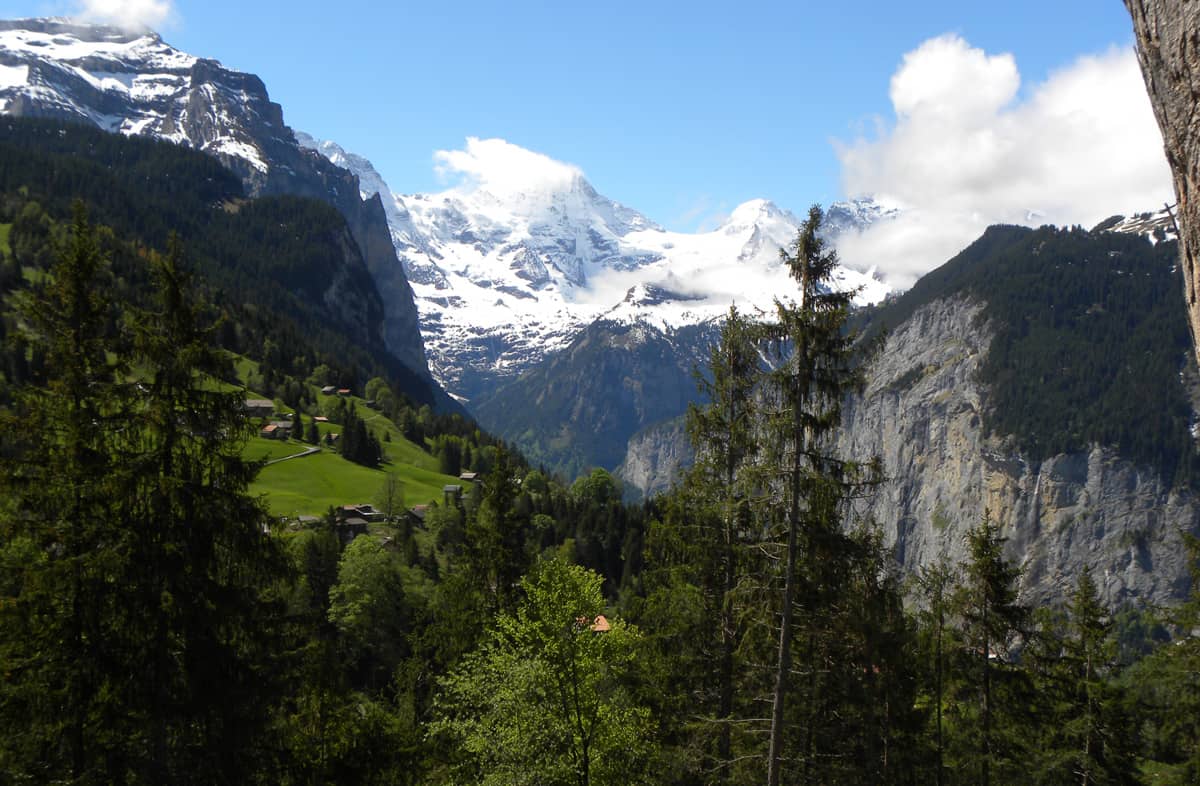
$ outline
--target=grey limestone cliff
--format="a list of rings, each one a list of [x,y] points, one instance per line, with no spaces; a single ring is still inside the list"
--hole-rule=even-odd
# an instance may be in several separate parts
[[[614,472],[631,491],[636,490],[631,496],[653,496],[667,491],[678,483],[684,470],[693,460],[693,451],[686,432],[685,420],[682,416],[645,428],[629,439],[624,459]]]
[[[1163,602],[1179,598],[1189,586],[1180,531],[1196,532],[1200,519],[1200,499],[1190,491],[1170,488],[1154,471],[1120,459],[1112,449],[1096,446],[1085,452],[1058,455],[1039,463],[1029,461],[1005,438],[983,435],[982,392],[976,374],[992,337],[988,325],[981,320],[982,308],[962,297],[936,301],[921,308],[892,334],[873,363],[864,395],[848,402],[839,448],[846,457],[880,456],[888,479],[874,496],[855,512],[875,518],[905,569],[913,571],[944,554],[954,562],[965,556],[965,533],[988,512],[1008,539],[1007,554],[1022,567],[1021,590],[1026,602],[1057,601],[1068,595],[1083,567],[1089,564],[1107,602],[1115,606],[1127,601]]]

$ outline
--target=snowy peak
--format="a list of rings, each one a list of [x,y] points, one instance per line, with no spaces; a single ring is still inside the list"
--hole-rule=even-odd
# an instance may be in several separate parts
[[[278,105],[271,103],[261,80],[254,75],[228,70],[215,61],[192,56],[171,47],[152,31],[130,32],[107,26],[79,24],[63,19],[0,20],[0,111],[13,115],[60,118],[88,122],[110,132],[158,137],[217,155],[248,179],[265,182],[270,155],[253,126],[269,129],[265,137],[293,144]]]
[[[133,60],[149,63],[153,62],[162,67],[181,66],[187,69],[196,58],[181,53],[164,44],[161,38],[151,30],[132,31],[110,26],[77,23],[65,18],[0,20],[0,39],[8,51],[39,55],[49,58],[66,61],[75,61],[91,57],[96,64],[106,59],[113,63],[121,63]]]
[[[795,289],[779,254],[794,241],[801,222],[793,214],[762,198],[739,205],[714,231],[695,234],[667,231],[641,214],[598,193],[580,169],[499,139],[469,139],[460,150],[438,152],[434,159],[451,186],[441,193],[397,196],[387,206],[393,241],[418,300],[423,335],[435,376],[454,393],[472,402],[571,342],[584,327],[596,320],[653,328],[667,334],[722,318],[732,303],[753,312],[770,310],[774,297]],[[333,144],[301,141],[358,174],[363,189],[389,193],[370,164]],[[868,275],[842,268],[837,286],[861,289],[859,303],[881,300],[890,288]],[[865,200],[856,208],[863,216],[872,212]]]
[[[790,212],[782,210],[769,200],[763,199],[754,199],[743,203],[737,206],[717,230],[729,234],[735,234],[757,226],[771,226],[783,222],[795,227],[799,222]]]
[[[477,284],[506,286],[536,300],[536,293],[550,285],[566,289],[585,288],[594,274],[609,268],[623,269],[643,263],[644,258],[623,254],[620,239],[633,232],[658,228],[646,217],[599,194],[575,167],[554,161],[501,140],[468,139],[466,150],[438,153],[439,168],[445,177],[457,177],[460,182],[443,193],[396,197],[391,211],[394,239],[413,280],[445,289],[450,286],[448,276],[459,276]],[[347,161],[365,182],[367,170]]]
[[[878,222],[891,220],[899,216],[902,211],[900,207],[884,200],[871,197],[862,197],[849,200],[835,202],[831,204],[825,214],[825,232],[830,238],[850,232],[860,232]]]
[[[470,137],[462,150],[436,152],[435,159],[437,170],[445,179],[454,183],[454,188],[440,196],[454,195],[477,212],[508,219],[520,219],[535,224],[556,224],[564,221],[575,224],[601,223],[618,236],[655,226],[642,215],[599,194],[586,179],[578,167],[526,149],[502,139],[482,139]]]

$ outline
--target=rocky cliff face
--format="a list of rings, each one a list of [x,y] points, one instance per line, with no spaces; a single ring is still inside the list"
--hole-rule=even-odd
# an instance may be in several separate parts
[[[652,496],[668,491],[681,480],[684,469],[692,464],[694,455],[686,430],[684,416],[645,428],[629,439],[624,459],[614,472],[626,484],[627,496],[633,497]]]
[[[1189,321],[1194,341],[1200,334],[1200,194],[1196,191],[1200,178],[1200,125],[1196,112],[1196,98],[1200,88],[1200,4],[1165,0],[1124,0],[1132,19],[1138,57],[1151,103],[1163,137],[1166,156],[1172,171],[1180,226],[1180,257],[1182,261]],[[1200,343],[1196,343],[1195,350],[1200,359]]]
[[[965,533],[988,511],[1008,539],[1007,554],[1024,568],[1021,584],[1023,599],[1035,603],[1067,597],[1084,565],[1090,566],[1106,600],[1114,606],[1129,600],[1161,602],[1180,597],[1189,585],[1179,531],[1196,532],[1200,524],[1200,500],[1193,492],[1171,488],[1153,471],[1118,458],[1112,450],[1095,446],[1085,452],[1058,455],[1036,464],[1012,448],[1011,440],[983,435],[981,410],[983,395],[975,376],[991,340],[990,328],[979,319],[983,308],[962,296],[925,305],[891,335],[874,363],[864,395],[848,403],[839,449],[849,457],[881,456],[889,480],[856,512],[875,518],[905,569],[913,571],[943,555],[956,562],[965,557]]]

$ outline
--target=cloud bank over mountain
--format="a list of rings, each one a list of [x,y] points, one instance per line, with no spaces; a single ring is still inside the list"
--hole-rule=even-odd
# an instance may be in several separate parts
[[[1112,214],[1154,209],[1173,199],[1170,176],[1158,131],[1132,47],[1081,58],[1022,92],[1018,65],[1010,54],[991,55],[953,34],[928,40],[906,55],[891,80],[889,93],[895,116],[890,123],[880,119],[875,136],[835,143],[846,195],[872,194],[904,209],[898,218],[843,237],[838,246],[844,262],[860,269],[876,265],[890,283],[904,287],[966,246],[990,223],[1092,225]]]
[[[463,149],[435,151],[435,166],[440,177],[455,184],[464,192],[483,190],[501,199],[568,190],[574,181],[583,178],[582,170],[571,164],[558,161],[543,154],[528,150],[499,138],[483,139],[469,136]]]
[[[76,14],[82,20],[114,25],[127,30],[142,30],[147,29],[160,30],[176,19],[177,15],[173,0],[80,0]]]

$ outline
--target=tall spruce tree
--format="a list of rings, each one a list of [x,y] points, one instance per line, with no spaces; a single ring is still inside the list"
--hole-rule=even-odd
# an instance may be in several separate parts
[[[679,775],[688,782],[720,783],[754,777],[744,753],[757,747],[752,727],[745,722],[751,715],[745,659],[739,654],[751,605],[742,586],[753,572],[751,544],[759,538],[753,522],[755,490],[748,471],[758,442],[756,392],[762,373],[756,328],[731,307],[704,373],[697,372],[698,386],[707,403],[689,408],[686,427],[697,458],[665,508],[662,521],[651,529],[647,550],[650,593],[644,607],[648,639],[661,649],[663,700],[683,704],[668,713],[678,721]]]
[[[489,603],[490,613],[512,611],[519,594],[519,582],[531,563],[531,555],[526,548],[525,538],[529,530],[529,515],[521,515],[514,505],[520,493],[519,467],[506,447],[497,446],[495,461],[482,486],[468,490],[472,498],[481,493],[483,497],[470,507],[466,524],[468,569]]]
[[[822,649],[838,635],[827,626],[853,571],[853,546],[842,530],[843,502],[875,473],[835,456],[830,443],[840,423],[843,398],[862,386],[863,374],[853,336],[845,328],[853,292],[835,290],[831,285],[838,257],[820,236],[823,213],[813,205],[790,252],[780,252],[799,288],[797,302],[776,301],[776,321],[769,330],[776,365],[766,380],[765,397],[767,401],[765,483],[776,492],[776,529],[784,543],[779,559],[782,581],[768,756],[767,786],[779,786],[785,758],[798,760],[802,782],[820,781],[818,749],[823,745],[818,717],[833,681],[822,667]],[[797,609],[801,609],[804,686],[797,719],[802,728],[788,731],[792,686]],[[785,739],[799,739],[799,749],[785,756]]]
[[[974,703],[963,695],[955,725],[958,769],[966,777],[986,786],[995,780],[1010,782],[1024,772],[1024,748],[1026,741],[1020,726],[1031,719],[1022,715],[1031,704],[1026,673],[1012,662],[1013,644],[1029,636],[1029,609],[1018,602],[1016,582],[1021,572],[1002,555],[1006,540],[986,511],[983,520],[967,534],[968,559],[956,602],[968,655],[963,664],[961,688],[974,695]]]
[[[1139,783],[1135,755],[1138,733],[1125,707],[1117,679],[1116,643],[1112,635],[1112,624],[1089,569],[1085,565],[1065,613],[1045,613],[1024,658],[1035,672],[1039,710],[1036,726],[1028,728],[1027,733],[1040,735],[1036,749],[1035,782],[1039,784],[1094,786]]]
[[[955,643],[948,622],[959,577],[957,571],[943,553],[935,563],[922,567],[916,577],[920,600],[924,606],[919,615],[921,626],[921,644],[929,672],[927,679],[933,692],[931,699],[933,707],[933,753],[934,783],[938,786],[945,784],[945,730],[943,713],[948,662],[948,648]]]
[[[731,306],[718,343],[710,353],[710,379],[701,378],[700,386],[709,403],[705,408],[689,407],[687,427],[698,460],[687,478],[686,490],[701,505],[710,505],[716,519],[698,515],[695,519],[701,531],[692,544],[716,559],[709,574],[700,579],[720,639],[716,651],[716,702],[714,718],[717,725],[716,769],[726,781],[731,773],[733,716],[735,692],[735,660],[742,629],[735,595],[745,559],[744,548],[748,535],[752,489],[746,482],[746,467],[756,448],[754,425],[757,410],[755,396],[760,377],[761,363],[754,328]],[[705,518],[717,526],[704,528]]]
[[[112,646],[109,625],[121,599],[116,595],[129,536],[121,527],[119,490],[125,469],[116,453],[115,436],[126,412],[121,380],[125,371],[115,359],[118,344],[111,330],[111,273],[82,205],[77,203],[69,232],[43,286],[19,303],[27,343],[45,358],[43,379],[19,391],[12,413],[3,420],[0,525],[0,660],[4,665],[0,688],[0,766],[11,781],[75,783],[115,781],[123,777],[127,756],[125,737],[128,718],[119,700],[129,685],[129,676]]]
[[[267,755],[262,735],[274,683],[269,661],[277,610],[269,591],[286,573],[282,553],[266,532],[269,519],[260,500],[249,495],[248,488],[260,465],[243,460],[240,450],[247,433],[240,392],[222,392],[211,382],[228,374],[230,360],[211,343],[214,326],[204,307],[193,299],[194,286],[182,266],[182,248],[173,236],[167,256],[150,255],[158,290],[156,307],[136,315],[133,327],[138,368],[145,377],[134,414],[122,437],[130,469],[122,517],[130,535],[130,554],[122,580],[129,663],[141,676],[129,701],[146,718],[145,746],[134,768],[142,782],[243,783]]]

